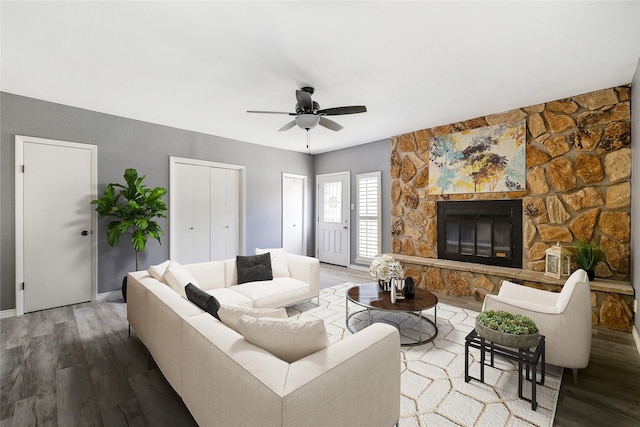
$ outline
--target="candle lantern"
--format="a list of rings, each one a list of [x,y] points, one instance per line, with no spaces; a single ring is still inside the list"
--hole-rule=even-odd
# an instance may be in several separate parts
[[[559,241],[556,245],[546,249],[545,253],[546,257],[545,262],[545,274],[558,278],[570,276],[570,265],[571,255],[569,251],[563,247],[559,246]]]

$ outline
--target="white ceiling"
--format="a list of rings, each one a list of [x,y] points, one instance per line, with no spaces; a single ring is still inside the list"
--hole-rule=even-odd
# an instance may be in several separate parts
[[[313,98],[322,108],[366,104],[368,113],[330,117],[345,127],[339,133],[318,127],[311,131],[311,153],[319,153],[383,139],[395,135],[632,82],[640,55],[640,2],[457,2],[361,2],[322,1],[308,2],[1,2],[1,91],[131,118],[305,153],[306,132],[296,127],[284,133],[277,130],[292,119],[288,116],[248,114],[246,110],[294,111],[296,89],[309,85],[316,88]]]

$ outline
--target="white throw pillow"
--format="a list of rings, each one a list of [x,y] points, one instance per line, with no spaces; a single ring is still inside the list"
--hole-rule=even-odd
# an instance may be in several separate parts
[[[272,269],[272,273],[273,277],[290,277],[290,274],[288,266],[287,255],[283,248],[267,249],[263,249],[255,248],[255,255],[260,255],[266,253],[270,253]]]
[[[164,275],[167,269],[171,262],[172,261],[168,260],[158,265],[151,265],[147,270],[148,274],[159,281],[166,284],[166,280],[164,279]]]
[[[269,318],[254,318],[244,315],[239,320],[238,327],[245,340],[271,353],[286,362],[292,363],[329,346],[325,325],[323,319],[307,320],[279,319]]]
[[[188,283],[192,283],[195,287],[200,287],[199,283],[195,279],[192,274],[181,265],[175,261],[171,261],[164,275],[167,284],[175,291],[184,298],[186,299],[185,287]]]
[[[230,305],[222,305],[218,311],[218,315],[223,323],[237,332],[240,332],[238,328],[238,323],[242,315],[249,316],[255,318],[263,318],[263,317],[287,319],[288,316],[285,308],[277,308],[273,309],[269,308],[259,309]]]

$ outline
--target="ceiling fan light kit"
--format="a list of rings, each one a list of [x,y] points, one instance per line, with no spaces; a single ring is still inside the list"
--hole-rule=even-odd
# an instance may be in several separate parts
[[[319,125],[334,131],[340,131],[343,127],[339,124],[323,116],[328,116],[352,114],[362,113],[367,111],[366,106],[353,106],[337,107],[321,110],[319,104],[311,99],[311,95],[315,92],[313,87],[304,87],[296,91],[296,96],[297,102],[295,106],[295,113],[274,111],[264,111],[248,110],[247,113],[276,114],[284,114],[296,117],[295,119],[281,127],[278,131],[285,131],[290,129],[296,125],[302,129],[308,131]]]
[[[296,116],[295,123],[302,129],[309,130],[314,128],[320,121],[320,116],[314,114],[308,113],[304,113]]]

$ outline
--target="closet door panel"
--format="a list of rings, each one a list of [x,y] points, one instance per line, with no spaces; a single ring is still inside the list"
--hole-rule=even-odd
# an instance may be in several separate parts
[[[240,217],[240,171],[231,169],[226,169],[226,220],[227,224],[225,240],[225,244],[226,258],[232,258],[239,254]]]
[[[176,164],[174,171],[176,175],[174,195],[175,201],[174,210],[171,214],[171,220],[175,222],[176,235],[171,243],[176,246],[176,260],[183,264],[209,261],[211,257],[210,231],[211,225],[209,218],[210,214],[210,168],[201,166],[184,164]]]

